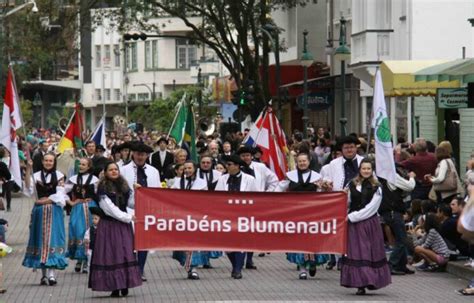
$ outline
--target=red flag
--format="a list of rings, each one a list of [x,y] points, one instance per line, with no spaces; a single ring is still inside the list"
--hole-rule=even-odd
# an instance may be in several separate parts
[[[268,166],[277,176],[279,180],[283,180],[285,178],[285,174],[288,170],[288,166],[286,156],[288,152],[285,135],[279,124],[278,120],[274,114],[270,105],[260,115],[251,129],[246,139],[244,139],[244,144],[248,145],[259,146],[263,152],[261,160],[268,165]]]
[[[10,161],[9,166],[13,179],[18,186],[22,187],[22,182],[20,170],[20,166],[16,132],[22,125],[20,108],[18,101],[18,96],[14,79],[13,71],[11,66],[9,66],[7,79],[2,118],[2,127],[0,133],[0,141],[10,153]]]

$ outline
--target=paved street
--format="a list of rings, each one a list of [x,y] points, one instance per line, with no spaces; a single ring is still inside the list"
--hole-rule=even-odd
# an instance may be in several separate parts
[[[213,262],[214,269],[200,271],[201,281],[187,281],[184,271],[170,256],[170,252],[161,252],[149,256],[147,267],[149,281],[139,288],[132,289],[127,301],[133,302],[172,301],[324,301],[349,301],[361,299],[365,301],[394,301],[473,302],[469,298],[458,295],[454,291],[465,286],[466,282],[447,273],[418,273],[412,276],[394,277],[392,285],[362,298],[354,295],[355,290],[339,287],[339,274],[336,270],[328,272],[322,268],[318,269],[317,279],[298,281],[295,267],[286,262],[283,254],[272,254],[263,258],[256,257],[257,271],[245,271],[243,280],[231,280],[227,259],[222,258]],[[90,291],[87,287],[87,275],[74,273],[72,264],[64,271],[58,274],[58,286],[39,286],[40,273],[32,271],[21,266],[28,235],[28,227],[31,201],[25,198],[15,198],[13,202],[13,211],[4,215],[11,225],[6,239],[14,249],[14,253],[2,260],[5,279],[5,286],[8,290],[7,294],[0,295],[0,301],[11,302],[48,302],[103,301],[110,294]]]

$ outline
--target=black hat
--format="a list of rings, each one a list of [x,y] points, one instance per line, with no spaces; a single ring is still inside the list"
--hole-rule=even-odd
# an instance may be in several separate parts
[[[151,147],[143,143],[144,142],[137,141],[132,144],[131,150],[135,152],[138,152],[151,153],[154,151]]]
[[[100,151],[105,152],[105,150],[106,150],[104,146],[99,144],[99,145],[96,146],[96,151]]]
[[[353,144],[357,145],[361,143],[360,142],[356,137],[352,136],[347,136],[340,138],[337,143],[342,147],[342,145],[347,144]]]
[[[96,215],[102,218],[103,217],[105,217],[105,214],[103,210],[99,207],[93,207],[89,208],[89,209],[91,213],[91,214]]]
[[[159,143],[163,141],[167,144],[169,144],[169,141],[167,137],[163,136],[162,136],[158,139],[157,144],[161,144]]]
[[[124,149],[131,149],[131,144],[128,142],[126,142],[121,144],[117,146],[116,147],[116,152],[120,152]]]
[[[232,162],[239,165],[240,166],[246,166],[246,163],[241,159],[239,155],[235,154],[231,154],[233,155],[226,155],[222,157],[222,160],[225,162]]]
[[[253,149],[253,154],[259,153],[263,154],[263,152],[259,146],[255,146]]]
[[[253,155],[254,153],[254,149],[250,147],[246,146],[244,146],[240,147],[237,151],[236,154],[239,155],[246,153],[249,153]]]

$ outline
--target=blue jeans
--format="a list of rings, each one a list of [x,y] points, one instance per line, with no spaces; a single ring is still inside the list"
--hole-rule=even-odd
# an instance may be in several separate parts
[[[390,227],[394,235],[395,241],[395,247],[390,255],[389,262],[392,270],[405,271],[407,263],[407,242],[408,240],[405,228],[405,226],[402,213],[397,212],[393,211],[386,213],[382,214],[383,219],[386,225]]]
[[[6,243],[6,234],[5,227],[4,225],[0,225],[0,242]]]

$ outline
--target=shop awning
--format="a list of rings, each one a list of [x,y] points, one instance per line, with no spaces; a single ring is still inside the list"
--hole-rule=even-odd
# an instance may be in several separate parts
[[[398,96],[428,96],[426,95],[435,96],[437,88],[455,88],[460,87],[460,81],[456,80],[440,82],[426,81],[415,81],[414,73],[420,70],[436,65],[449,62],[445,60],[409,61],[397,60],[399,61],[383,61],[380,67],[382,75],[385,96],[395,97]]]
[[[435,81],[440,82],[456,80],[466,83],[470,82],[474,82],[474,61],[473,57],[468,59],[458,59],[443,63],[428,67],[420,70],[414,73],[415,77],[415,81]]]

